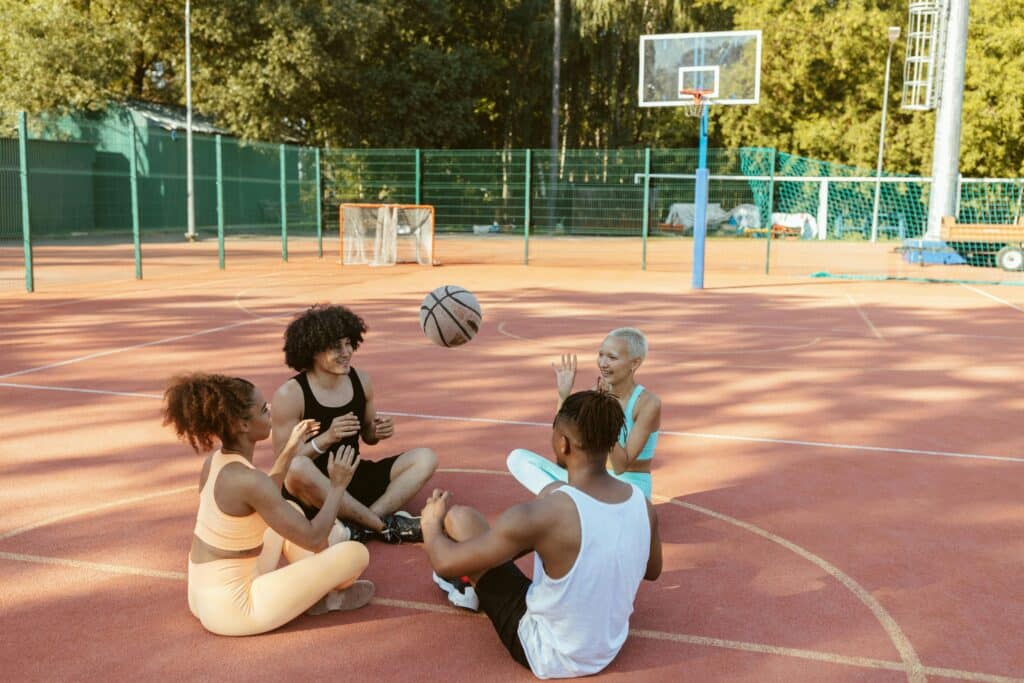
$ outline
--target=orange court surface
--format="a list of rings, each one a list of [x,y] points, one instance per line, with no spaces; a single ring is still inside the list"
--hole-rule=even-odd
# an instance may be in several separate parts
[[[117,277],[79,249],[38,253],[37,293],[3,289],[0,367],[0,509],[0,668],[8,681],[172,680],[527,681],[534,678],[510,659],[485,617],[452,608],[432,580],[420,546],[371,544],[367,577],[377,584],[376,598],[363,610],[301,618],[267,635],[235,639],[209,635],[187,609],[185,577],[202,460],[160,423],[161,393],[170,375],[187,369],[246,376],[269,395],[293,373],[283,364],[282,334],[291,317],[317,301],[350,305],[371,327],[352,363],[373,378],[379,411],[395,416],[396,437],[363,452],[371,460],[420,445],[434,449],[441,463],[429,486],[450,489],[455,503],[474,505],[491,518],[529,495],[505,470],[505,454],[518,446],[546,454],[556,399],[551,363],[562,353],[580,353],[579,389],[593,386],[595,352],[607,330],[628,324],[646,332],[651,348],[637,380],[662,397],[664,415],[652,476],[666,563],[660,580],[641,585],[625,648],[597,679],[627,681],[1004,681],[1024,679],[1024,521],[1021,369],[1024,365],[1024,289],[986,285],[808,279],[794,272],[763,276],[756,265],[718,272],[712,243],[705,291],[690,290],[688,261],[658,253],[644,272],[632,247],[623,266],[575,244],[575,265],[563,265],[539,243],[532,266],[518,265],[516,255],[460,259],[439,241],[441,266],[342,267],[329,247],[321,260],[308,244],[296,244],[285,264],[275,244],[255,241],[229,253],[226,271],[216,269],[216,244],[148,246],[145,280],[131,280],[131,248]],[[418,329],[418,309],[425,293],[445,283],[472,290],[484,309],[483,327],[472,343],[454,350],[433,346]],[[204,254],[202,261],[158,257],[192,248]],[[271,463],[269,441],[257,448],[257,465]],[[422,491],[408,507],[418,514],[427,494]]]

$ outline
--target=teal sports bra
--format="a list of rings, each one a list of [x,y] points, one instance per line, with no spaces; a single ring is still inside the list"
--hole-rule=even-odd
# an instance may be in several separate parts
[[[624,448],[629,435],[632,430],[634,425],[633,414],[636,403],[640,395],[645,390],[642,385],[637,385],[630,397],[624,412],[625,414],[625,423],[620,433],[619,440],[619,444]],[[636,460],[649,460],[653,458],[658,438],[659,431],[655,431],[650,434],[646,443],[636,458]]]

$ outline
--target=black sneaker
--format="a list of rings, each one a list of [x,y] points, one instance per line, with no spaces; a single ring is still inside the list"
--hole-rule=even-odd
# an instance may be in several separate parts
[[[420,517],[412,515],[404,511],[398,511],[393,514],[385,516],[382,520],[385,526],[383,530],[376,533],[379,539],[390,544],[413,543],[421,543],[423,540]]]
[[[452,578],[450,579],[441,577],[435,572],[432,576],[433,580],[437,586],[447,594],[450,603],[456,606],[473,611],[479,611],[479,599],[473,586],[466,577]]]
[[[350,540],[365,544],[378,537],[378,532],[374,531],[355,523],[349,523],[348,526],[350,533]]]

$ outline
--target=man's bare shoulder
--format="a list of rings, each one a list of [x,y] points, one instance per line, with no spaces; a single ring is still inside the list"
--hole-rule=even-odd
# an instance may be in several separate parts
[[[294,378],[290,378],[279,386],[275,392],[271,400],[272,410],[273,414],[295,414],[301,416],[304,406],[304,398],[302,389],[298,383]]]

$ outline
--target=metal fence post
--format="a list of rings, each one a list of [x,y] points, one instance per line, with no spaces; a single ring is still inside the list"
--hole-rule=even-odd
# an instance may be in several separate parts
[[[771,166],[768,193],[768,229],[766,233],[766,242],[765,275],[769,275],[772,232],[772,227],[773,221],[772,217],[773,209],[776,162],[776,149],[771,147]]]
[[[217,219],[218,247],[218,255],[219,269],[225,270],[225,253],[224,230],[225,226],[224,213],[223,188],[222,134],[216,134],[215,139],[216,187]]]
[[[419,205],[421,204],[422,192],[422,169],[421,152],[420,148],[416,148],[414,157],[415,171],[414,204]]]
[[[288,258],[287,210],[286,185],[286,148],[284,144],[281,144],[279,153],[280,159],[280,206],[281,228],[282,250],[282,260],[287,262]]]
[[[25,271],[25,279],[26,291],[32,293],[34,289],[33,258],[31,236],[28,182],[27,135],[26,112],[19,112],[18,117],[19,172],[20,179],[21,209]]]
[[[532,167],[532,150],[528,147],[525,151],[524,196],[524,265],[529,265],[529,244],[531,221],[532,187],[531,173]]]
[[[138,173],[137,128],[133,116],[129,116],[129,125],[128,130],[130,138],[129,157],[130,179],[130,195],[134,252],[135,268],[135,278],[139,280],[143,279],[141,245],[138,185]]]
[[[649,230],[650,202],[650,184],[651,162],[651,149],[647,146],[644,151],[644,172],[643,195],[642,236],[642,270],[646,270],[647,260],[647,242]]]
[[[315,180],[316,184],[315,193],[316,217],[316,223],[318,254],[319,259],[323,257],[323,242],[322,205],[321,184],[322,180],[320,151],[319,147],[314,148],[315,158]]]

